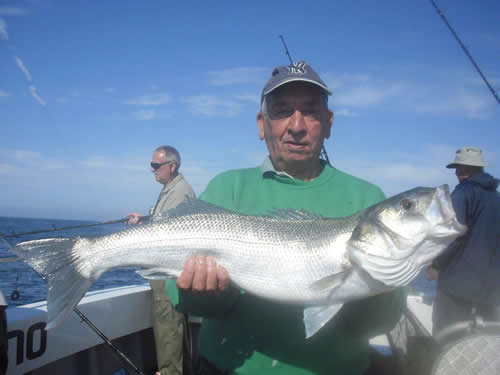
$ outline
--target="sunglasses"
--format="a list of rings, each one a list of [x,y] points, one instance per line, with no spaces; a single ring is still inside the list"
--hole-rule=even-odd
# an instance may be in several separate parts
[[[153,170],[157,170],[161,167],[166,164],[169,164],[175,161],[170,160],[172,161],[168,161],[161,163],[157,163],[151,162],[150,165]]]

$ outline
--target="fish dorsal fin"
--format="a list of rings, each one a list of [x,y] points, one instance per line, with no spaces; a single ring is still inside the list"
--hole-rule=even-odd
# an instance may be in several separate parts
[[[319,291],[330,289],[334,289],[342,284],[350,270],[344,270],[339,272],[329,275],[316,281],[309,286],[310,290]]]
[[[223,214],[234,213],[234,212],[224,208],[204,201],[199,199],[192,198],[188,198],[182,202],[176,207],[172,209],[166,211],[160,215],[158,215],[153,221],[159,221],[174,217],[184,216],[198,214]]]
[[[298,220],[320,220],[325,219],[323,216],[305,211],[306,210],[286,209],[275,209],[268,212],[267,216],[272,217],[277,219]]]
[[[305,328],[306,334],[306,338],[309,338],[322,328],[332,317],[336,315],[343,305],[344,304],[332,304],[334,305],[320,306],[316,306],[308,307],[304,309],[304,315],[303,320]]]

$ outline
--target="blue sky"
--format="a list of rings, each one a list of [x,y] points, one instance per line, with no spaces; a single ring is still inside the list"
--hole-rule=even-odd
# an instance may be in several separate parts
[[[490,165],[486,170],[499,178],[500,108],[428,0],[398,1],[219,1],[215,2],[2,0],[0,4],[0,216],[10,216],[110,220],[120,218],[130,211],[146,212],[161,189],[148,169],[152,151],[157,145],[170,144],[180,149],[182,160],[181,171],[199,194],[211,177],[224,170],[258,165],[267,154],[265,144],[259,140],[255,121],[261,90],[273,67],[289,63],[278,35],[284,35],[293,59],[308,61],[334,92],[329,105],[336,114],[332,136],[325,144],[334,166],[380,185],[388,196],[413,187],[457,183],[452,171],[444,168],[460,145],[481,146]],[[500,1],[435,0],[497,91],[500,87]]]

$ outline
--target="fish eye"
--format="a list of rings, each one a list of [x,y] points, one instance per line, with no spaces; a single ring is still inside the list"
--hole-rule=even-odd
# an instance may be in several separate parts
[[[403,209],[407,211],[412,209],[414,207],[414,203],[411,201],[407,199],[405,199],[401,201],[400,205]]]

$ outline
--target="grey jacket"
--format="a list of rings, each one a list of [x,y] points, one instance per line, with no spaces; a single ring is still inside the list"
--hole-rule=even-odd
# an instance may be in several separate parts
[[[175,178],[162,189],[155,205],[151,207],[149,211],[149,215],[159,215],[170,209],[174,208],[186,199],[191,198],[193,199],[196,198],[195,194],[190,186],[181,174],[178,174]]]
[[[440,271],[438,281],[438,288],[444,292],[474,302],[500,306],[500,193],[496,191],[500,181],[485,173],[477,173],[458,184],[452,194],[453,205],[459,221],[468,227],[467,233],[452,243],[445,253],[436,259],[433,264]]]

